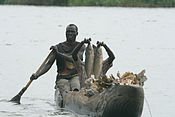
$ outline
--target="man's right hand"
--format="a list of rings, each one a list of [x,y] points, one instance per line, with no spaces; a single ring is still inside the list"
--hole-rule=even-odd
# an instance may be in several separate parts
[[[30,80],[35,80],[39,77],[34,74],[36,73],[33,73],[30,78]]]
[[[91,38],[87,39],[86,38],[83,40],[83,44],[84,43],[90,44]]]
[[[51,45],[50,50],[57,50],[56,46],[52,46]]]

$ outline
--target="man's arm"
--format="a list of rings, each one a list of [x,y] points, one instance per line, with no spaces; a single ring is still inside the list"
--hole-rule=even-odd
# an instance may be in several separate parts
[[[43,67],[39,72],[38,74],[31,74],[33,75],[29,78],[32,80],[35,80],[36,79],[47,72],[51,67],[52,66],[54,62],[56,57],[55,58],[55,53],[52,53],[52,54],[49,58],[45,65]]]
[[[53,49],[56,53],[58,56],[62,57],[66,60],[70,62],[74,62],[73,61],[71,54],[70,56],[63,53],[59,52],[56,46],[51,46],[52,47],[49,49]]]
[[[78,59],[78,53],[81,48],[84,44],[83,40],[72,52],[72,57],[74,61],[77,61]]]
[[[109,64],[111,64],[115,58],[114,54],[113,53],[109,48],[107,45],[102,42],[99,42],[98,46],[99,45],[100,45],[104,47],[109,57],[108,56],[108,60]]]
[[[78,53],[84,44],[85,43],[90,43],[91,39],[84,39],[72,52],[72,57],[74,61],[77,61],[78,59]]]
[[[38,77],[44,74],[50,69],[53,64],[55,60],[55,54],[53,53],[49,59],[48,61],[43,68],[44,69],[40,69],[42,70],[38,73],[37,77],[38,75]]]

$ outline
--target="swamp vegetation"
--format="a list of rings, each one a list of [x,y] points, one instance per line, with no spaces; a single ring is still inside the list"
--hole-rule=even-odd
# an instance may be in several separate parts
[[[175,5],[175,0],[0,0],[0,4],[23,5],[37,5],[54,6],[108,6],[106,7],[110,6],[117,7],[115,6],[122,7],[174,7]]]

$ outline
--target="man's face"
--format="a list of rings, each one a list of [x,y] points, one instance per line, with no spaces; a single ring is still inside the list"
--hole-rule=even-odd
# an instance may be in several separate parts
[[[68,42],[74,42],[78,33],[76,30],[76,27],[74,26],[68,26],[66,29],[66,37]]]

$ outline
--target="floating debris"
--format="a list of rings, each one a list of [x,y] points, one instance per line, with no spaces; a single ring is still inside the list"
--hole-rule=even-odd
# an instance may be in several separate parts
[[[59,24],[58,27],[62,27],[64,25]]]
[[[9,43],[4,44],[7,46],[11,46],[13,44]]]

